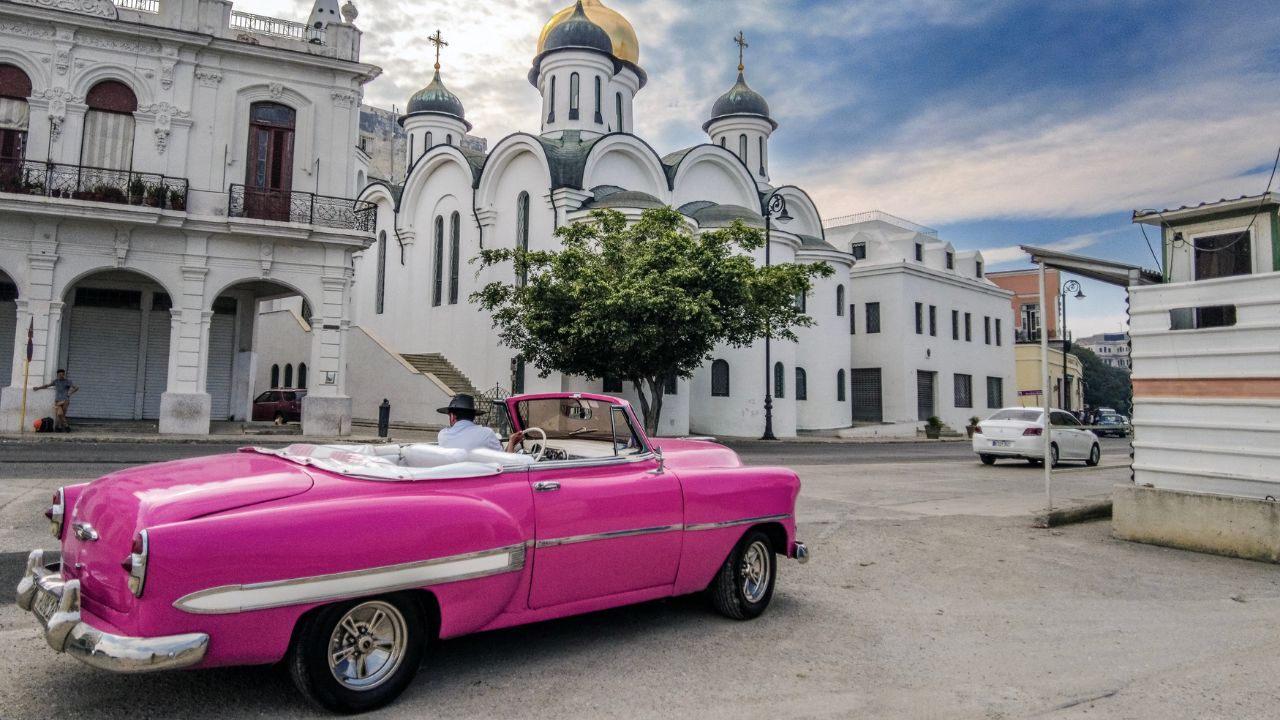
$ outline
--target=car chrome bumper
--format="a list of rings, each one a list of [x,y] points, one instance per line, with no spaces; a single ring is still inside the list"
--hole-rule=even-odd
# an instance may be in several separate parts
[[[796,540],[794,550],[794,558],[798,563],[803,564],[807,563],[809,559],[809,552],[805,543]]]
[[[31,612],[42,626],[46,640],[55,651],[68,653],[88,665],[116,672],[133,673],[184,668],[200,662],[208,650],[209,636],[203,632],[157,637],[133,637],[106,633],[80,620],[80,580],[65,581],[57,564],[45,565],[43,550],[33,550],[29,556],[25,573],[17,588],[17,603],[20,608]]]

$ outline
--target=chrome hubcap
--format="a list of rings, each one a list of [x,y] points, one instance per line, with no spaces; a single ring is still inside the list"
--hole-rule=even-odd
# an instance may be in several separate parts
[[[751,543],[742,556],[740,571],[742,580],[742,589],[745,599],[751,603],[759,602],[766,593],[769,583],[771,570],[769,560],[769,551],[763,542],[757,540]]]
[[[408,634],[406,622],[401,612],[394,606],[382,601],[369,601],[356,606],[345,614],[334,629],[328,644],[328,664],[334,678],[345,687],[355,690],[369,690],[382,684],[398,669],[406,653]]]

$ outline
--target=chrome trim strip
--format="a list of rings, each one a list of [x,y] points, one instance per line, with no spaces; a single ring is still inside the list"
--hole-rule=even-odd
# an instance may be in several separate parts
[[[684,526],[680,525],[670,525],[657,527],[612,531],[536,541],[535,548],[545,548],[594,541],[663,533],[682,530]]]
[[[690,524],[684,526],[684,531],[699,531],[720,529],[737,526],[771,521],[784,520],[790,518],[790,514],[773,515],[756,517],[736,520],[707,523]]]
[[[422,561],[324,575],[210,588],[189,594],[173,602],[175,608],[191,614],[225,614],[328,601],[473,579],[523,570],[526,558],[526,545],[522,544]]]

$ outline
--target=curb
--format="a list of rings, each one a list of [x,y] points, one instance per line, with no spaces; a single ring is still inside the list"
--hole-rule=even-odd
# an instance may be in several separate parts
[[[1032,523],[1034,528],[1049,528],[1106,518],[1110,518],[1112,514],[1112,500],[1107,500],[1090,503],[1076,507],[1054,510],[1046,514],[1037,515]]]

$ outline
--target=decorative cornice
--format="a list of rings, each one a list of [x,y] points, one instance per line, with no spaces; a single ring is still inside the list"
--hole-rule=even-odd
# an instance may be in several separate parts
[[[349,108],[354,107],[359,98],[353,93],[346,91],[336,90],[331,93],[331,98],[335,106]]]
[[[143,53],[151,55],[158,55],[161,51],[160,45],[153,41],[123,37],[118,37],[82,32],[77,32],[74,39],[77,44],[106,49],[132,53]]]
[[[0,22],[0,33],[4,33],[18,35],[31,38],[44,38],[53,37],[55,33],[53,27],[35,25],[16,21],[10,21],[6,22]]]
[[[221,71],[213,68],[197,68],[195,72],[196,79],[201,86],[211,88],[216,88],[224,77]]]
[[[65,11],[80,14],[115,19],[117,18],[117,11],[115,5],[109,0],[11,0],[17,4],[33,6]]]

